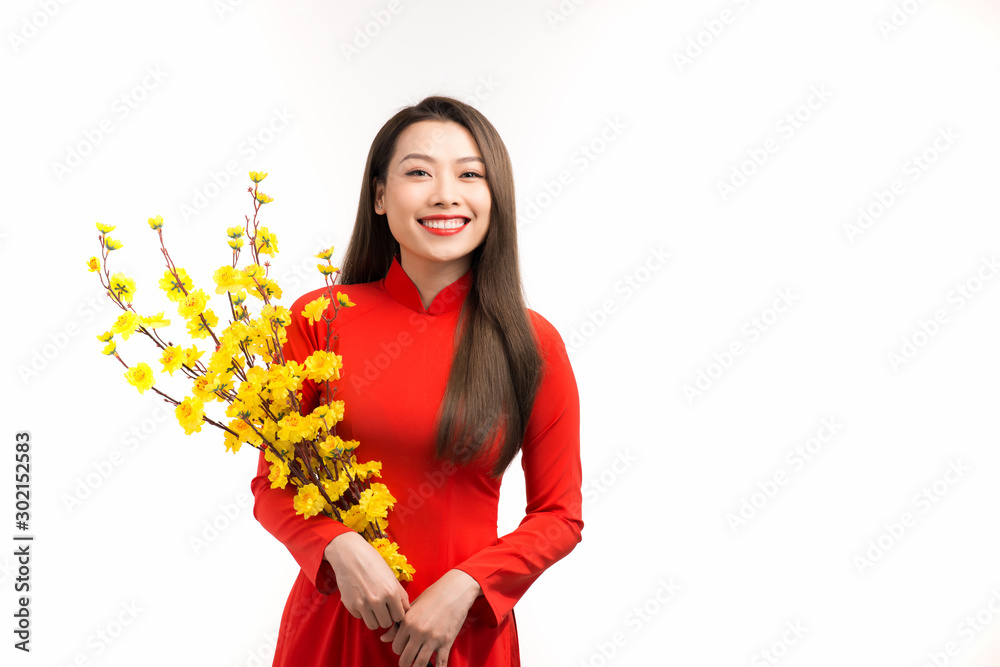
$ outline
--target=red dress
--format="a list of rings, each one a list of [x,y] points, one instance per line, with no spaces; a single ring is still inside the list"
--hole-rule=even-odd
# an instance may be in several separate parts
[[[400,265],[398,254],[383,280],[339,287],[357,305],[340,310],[334,323],[338,337],[333,348],[344,360],[336,398],[345,401],[345,415],[336,432],[343,438],[359,440],[358,461],[381,460],[381,480],[397,500],[388,517],[388,533],[416,571],[411,582],[402,582],[412,604],[420,593],[453,567],[472,575],[482,589],[451,649],[449,667],[520,666],[514,605],[543,571],[569,553],[582,538],[582,475],[579,448],[579,394],[564,343],[556,329],[540,315],[528,309],[543,354],[543,376],[521,449],[527,499],[526,516],[514,531],[497,538],[499,482],[487,476],[486,468],[453,465],[434,459],[434,419],[444,393],[452,356],[451,346],[459,312],[471,280],[471,270],[443,289],[425,311],[416,287]],[[398,667],[398,657],[379,637],[386,629],[371,630],[342,606],[332,568],[322,555],[331,539],[351,529],[323,514],[305,520],[293,510],[294,488],[270,489],[268,465],[261,452],[258,474],[251,482],[256,520],[287,547],[301,569],[288,596],[281,620],[273,666]],[[301,296],[290,309],[293,319],[287,330],[286,358],[302,362],[313,350],[324,348],[325,324],[310,326],[301,313],[305,304],[322,295],[322,288]],[[316,386],[307,380],[302,388],[304,415],[318,405]]]

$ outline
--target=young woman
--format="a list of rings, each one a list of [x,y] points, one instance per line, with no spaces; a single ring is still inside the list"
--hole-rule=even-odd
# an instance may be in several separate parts
[[[367,159],[358,214],[338,284],[356,305],[338,311],[333,348],[345,364],[335,398],[345,402],[344,420],[336,427],[341,438],[359,440],[358,461],[381,460],[381,480],[397,500],[389,515],[388,533],[416,571],[411,582],[400,583],[375,549],[364,538],[340,522],[321,515],[305,520],[292,509],[293,487],[270,489],[268,464],[261,454],[257,478],[252,479],[255,518],[286,546],[301,568],[284,608],[273,666],[425,667],[434,655],[434,667],[507,667],[520,665],[513,605],[544,570],[569,553],[580,540],[582,528],[578,390],[563,341],[550,322],[525,306],[519,271],[513,179],[508,153],[496,130],[477,110],[454,99],[435,96],[400,111],[377,133]],[[512,533],[497,538],[497,508],[502,474],[520,449],[526,484],[526,516]],[[322,289],[302,295],[294,304],[284,356],[300,362],[325,344],[325,327],[310,326],[300,312]],[[302,413],[311,412],[321,398],[312,382],[303,385]],[[568,604],[552,613],[570,613]]]

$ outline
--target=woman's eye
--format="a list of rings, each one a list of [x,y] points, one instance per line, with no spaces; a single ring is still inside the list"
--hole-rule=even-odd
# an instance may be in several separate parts
[[[416,169],[410,171],[405,174],[408,175],[412,175],[421,174],[425,175],[428,173],[421,169]],[[476,172],[469,171],[462,174],[462,176],[472,175],[473,177],[483,178],[483,176]]]

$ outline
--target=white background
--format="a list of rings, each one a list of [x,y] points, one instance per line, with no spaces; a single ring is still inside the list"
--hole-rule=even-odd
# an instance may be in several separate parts
[[[163,268],[145,219],[160,214],[176,261],[204,284],[227,257],[224,232],[248,211],[246,171],[267,170],[265,222],[280,238],[275,270],[288,302],[321,284],[312,254],[333,243],[341,259],[354,221],[364,161],[376,130],[401,107],[437,93],[474,103],[497,127],[511,154],[516,176],[522,270],[531,306],[555,324],[568,344],[580,389],[585,492],[583,541],[536,582],[516,606],[524,665],[927,665],[987,666],[1000,660],[997,416],[1000,316],[998,204],[1000,8],[988,0],[898,1],[535,2],[471,3],[436,1],[365,2],[16,2],[3,3],[0,66],[2,129],[0,254],[5,290],[4,457],[0,571],[5,665],[268,665],[282,605],[298,568],[286,550],[254,521],[248,500],[257,452],[225,453],[217,430],[187,437],[149,393],[139,397],[95,339],[118,316],[83,263],[98,250],[94,221],[117,225],[114,267],[136,277],[141,311],[172,310],[154,285]],[[32,653],[13,650],[13,436],[25,428],[32,434]],[[500,532],[512,530],[523,514],[523,480],[516,462],[505,479]],[[135,359],[153,355],[134,338],[121,347]],[[812,446],[808,462],[793,451]]]

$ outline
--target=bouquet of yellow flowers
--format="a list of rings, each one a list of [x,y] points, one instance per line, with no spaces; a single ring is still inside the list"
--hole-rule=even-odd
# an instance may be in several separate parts
[[[162,330],[171,324],[162,311],[152,316],[141,316],[134,308],[135,281],[122,273],[108,273],[108,255],[123,244],[107,235],[116,227],[97,223],[102,256],[88,259],[88,270],[97,273],[111,300],[124,311],[98,340],[106,344],[102,353],[116,358],[126,369],[124,376],[141,394],[148,388],[175,406],[176,418],[187,435],[200,431],[204,422],[223,430],[226,451],[238,452],[244,442],[263,451],[270,468],[271,488],[285,488],[289,482],[298,489],[293,502],[296,513],[307,519],[321,513],[338,520],[364,536],[380,553],[400,581],[411,581],[414,569],[386,534],[388,512],[396,501],[385,485],[371,480],[380,476],[380,461],[357,462],[357,440],[343,440],[336,433],[336,424],[344,419],[344,400],[334,400],[336,389],[330,382],[341,378],[342,357],[331,352],[331,326],[340,308],[355,306],[345,294],[334,290],[334,279],[340,269],[332,265],[333,246],[315,255],[327,263],[317,265],[326,285],[323,295],[307,304],[301,314],[313,326],[326,325],[326,349],[314,351],[302,364],[284,358],[282,350],[292,313],[273,302],[281,297],[281,287],[268,276],[269,261],[261,262],[261,255],[274,257],[278,252],[276,235],[257,221],[261,207],[274,200],[257,188],[267,173],[250,171],[253,217],[227,231],[232,261],[214,272],[215,293],[228,299],[231,318],[228,326],[216,334],[219,318],[209,307],[209,294],[195,286],[185,270],[175,265],[163,242],[163,217],[148,218],[149,227],[158,233],[166,270],[159,284],[185,321],[191,339],[213,339],[214,349],[206,363],[196,343],[186,347],[165,340]],[[143,361],[129,365],[120,354],[115,336],[124,341],[136,332],[145,336],[157,347],[163,374],[179,372],[191,381],[191,393],[179,401],[157,388],[153,368]],[[320,404],[307,415],[301,414],[302,382],[311,379],[321,392]],[[225,405],[226,420],[208,417],[205,407],[215,400]],[[250,297],[261,301],[259,316],[253,318],[247,301]],[[241,269],[238,264],[245,245],[251,260]]]

